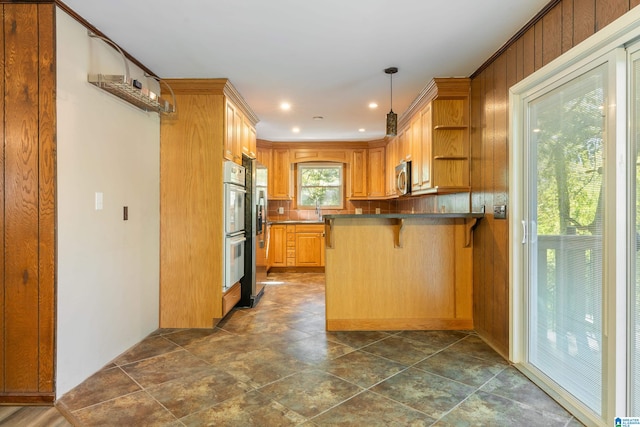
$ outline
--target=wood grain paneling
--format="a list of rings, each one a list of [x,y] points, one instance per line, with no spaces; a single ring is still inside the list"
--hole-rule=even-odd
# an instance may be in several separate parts
[[[574,46],[595,33],[595,0],[573,0],[573,30],[574,28],[573,36]]]
[[[629,0],[597,0],[596,3],[595,31],[599,31],[629,10]]]
[[[574,36],[574,26],[573,21],[574,11],[573,6],[574,0],[566,0],[561,3],[562,13],[561,29],[562,31],[562,41],[561,41],[563,53],[567,51],[574,46],[573,42]]]
[[[3,114],[0,118],[0,138],[2,138],[2,144],[0,144],[0,171],[4,172],[0,174],[0,232],[4,235],[5,215],[5,197],[6,199],[4,174],[5,166],[5,125],[4,121],[5,101],[5,56],[4,42],[0,42],[0,110]],[[0,313],[0,393],[4,392],[5,376],[5,355],[6,351],[4,339],[5,331],[4,313]],[[5,261],[6,256],[4,243],[0,245],[0,277],[5,278]],[[5,37],[4,16],[4,5],[0,5],[0,33],[3,41]],[[0,290],[0,307],[5,307],[5,286],[3,281]]]
[[[558,42],[562,39],[562,5],[560,4],[553,8],[543,17],[541,28],[543,33],[542,36],[542,64],[546,65],[562,53],[562,42]]]
[[[508,312],[509,297],[508,292],[508,221],[494,219],[491,213],[493,204],[507,204],[508,188],[508,88],[590,36],[596,31],[639,4],[640,0],[563,0],[559,2],[551,2],[549,7],[524,29],[514,36],[504,50],[493,55],[472,77],[471,89],[472,127],[472,207],[475,211],[485,205],[488,213],[476,229],[474,239],[473,281],[474,285],[474,324],[478,333],[498,351],[506,357],[509,349],[508,334],[509,323]]]
[[[55,64],[55,8],[53,4],[44,4],[38,6],[39,60],[39,172],[38,176],[39,212],[39,292],[39,392],[54,392],[54,374],[55,330],[55,242],[56,157],[56,141],[55,136],[56,122],[55,89],[56,85]]]
[[[0,4],[2,15],[0,23],[0,81],[1,107],[0,133],[2,140],[0,151],[0,228],[4,244],[0,249],[0,272],[4,280],[0,292],[0,303],[3,308],[0,318],[0,402],[41,404],[53,402],[54,395],[55,309],[55,177],[56,161],[55,130],[56,126],[55,105],[55,8],[53,3],[43,4]]]
[[[6,198],[5,203],[5,299],[5,392],[34,392],[38,390],[38,318],[37,313],[38,299],[38,62],[33,60],[38,57],[37,5],[7,5],[4,16],[5,38],[5,181]]]

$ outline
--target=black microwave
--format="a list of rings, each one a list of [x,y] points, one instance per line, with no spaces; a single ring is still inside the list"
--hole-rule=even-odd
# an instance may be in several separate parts
[[[396,193],[399,195],[405,195],[411,192],[411,161],[402,161],[395,169],[395,173]]]

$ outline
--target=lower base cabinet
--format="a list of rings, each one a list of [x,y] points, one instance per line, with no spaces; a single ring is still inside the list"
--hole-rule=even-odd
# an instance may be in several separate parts
[[[324,224],[276,224],[271,224],[270,243],[269,254],[271,267],[323,267],[325,264]]]

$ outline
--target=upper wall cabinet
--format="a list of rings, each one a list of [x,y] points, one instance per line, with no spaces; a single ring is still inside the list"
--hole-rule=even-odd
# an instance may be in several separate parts
[[[225,123],[224,158],[242,165],[242,156],[243,154],[251,158],[256,158],[257,151],[256,146],[256,133],[255,126],[258,120],[247,106],[243,110],[239,105],[243,103],[242,99],[237,96],[231,96],[233,92],[228,91],[225,98]]]
[[[469,171],[470,163],[469,108],[470,80],[466,78],[435,78],[430,83],[404,114],[399,123],[400,132],[387,146],[387,182],[393,185],[395,178],[395,166],[402,160],[412,161],[412,194],[438,194],[470,191]],[[387,194],[391,195],[393,188],[388,188]]]

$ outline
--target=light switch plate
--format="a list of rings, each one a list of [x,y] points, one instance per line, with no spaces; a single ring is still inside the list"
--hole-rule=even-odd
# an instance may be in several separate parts
[[[494,219],[506,219],[506,215],[507,207],[506,205],[494,205]]]
[[[103,193],[101,192],[96,192],[95,195],[95,210],[102,210],[103,208]]]

